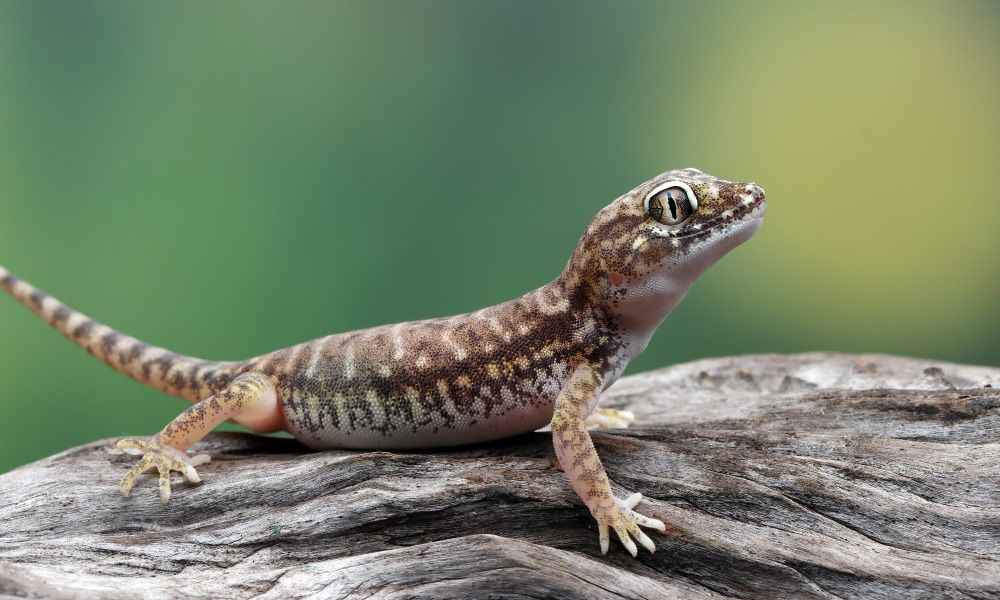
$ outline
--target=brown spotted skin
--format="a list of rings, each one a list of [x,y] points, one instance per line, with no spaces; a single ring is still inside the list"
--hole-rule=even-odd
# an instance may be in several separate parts
[[[554,281],[519,298],[468,314],[335,334],[244,361],[208,361],[180,355],[126,336],[77,312],[0,268],[0,286],[62,333],[109,366],[156,389],[196,402],[149,440],[123,439],[118,447],[144,452],[144,458],[122,479],[121,490],[127,496],[136,477],[146,469],[158,469],[163,502],[170,498],[170,472],[181,472],[190,482],[200,481],[194,467],[208,460],[207,456],[188,457],[184,451],[223,420],[232,419],[262,433],[284,429],[314,448],[336,447],[393,449],[444,446],[484,441],[531,431],[551,422],[556,452],[572,485],[598,522],[602,552],[608,549],[609,530],[615,530],[629,553],[636,554],[635,540],[652,552],[654,544],[639,528],[663,529],[663,523],[633,511],[641,496],[615,499],[587,429],[588,424],[628,425],[632,414],[620,411],[593,413],[601,392],[615,381],[630,360],[644,349],[657,326],[677,304],[700,273],[755,233],[762,220],[765,206],[763,191],[753,183],[731,183],[690,168],[666,172],[626,193],[599,212],[581,238],[562,273]],[[690,207],[674,200],[687,197]]]
[[[568,287],[562,278],[513,301],[465,315],[385,326],[322,338],[250,361],[249,368],[274,378],[289,431],[312,447],[401,448],[453,445],[493,439],[531,431],[548,424],[556,396],[574,365],[585,362],[606,367],[622,344],[613,317],[586,302],[572,308],[582,290]]]

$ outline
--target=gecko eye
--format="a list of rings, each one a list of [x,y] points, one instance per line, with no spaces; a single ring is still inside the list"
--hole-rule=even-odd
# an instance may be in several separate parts
[[[646,213],[655,220],[666,225],[677,225],[691,217],[697,209],[697,199],[689,186],[680,182],[670,182],[653,190],[646,198]]]

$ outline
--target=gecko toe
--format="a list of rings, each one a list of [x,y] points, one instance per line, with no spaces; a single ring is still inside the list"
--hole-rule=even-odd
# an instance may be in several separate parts
[[[635,421],[635,417],[633,413],[629,411],[597,407],[584,419],[588,429],[620,429],[627,428]]]
[[[633,509],[642,499],[642,494],[637,492],[626,498],[623,502],[624,506],[629,509]]]
[[[210,455],[202,453],[192,457],[187,461],[189,465],[194,467],[209,463],[211,459]]]
[[[625,526],[618,525],[615,526],[615,530],[621,542],[627,551],[634,557],[638,555],[638,550],[635,544]]]
[[[636,538],[639,542],[645,549],[651,553],[655,553],[655,545],[649,537],[642,531],[637,529],[636,533],[635,531]]]
[[[128,438],[117,441],[116,446],[119,449],[127,452],[130,450],[138,451],[138,453],[146,453],[149,449],[149,444],[144,440],[132,438]]]

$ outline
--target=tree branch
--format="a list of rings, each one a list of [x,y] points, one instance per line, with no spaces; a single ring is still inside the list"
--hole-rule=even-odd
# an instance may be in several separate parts
[[[601,405],[627,408],[638,415],[634,429],[593,433],[616,494],[644,493],[643,513],[668,523],[667,534],[652,534],[658,550],[633,560],[616,544],[606,558],[599,554],[596,526],[553,461],[550,436],[542,432],[486,445],[427,452],[311,452],[292,440],[239,434],[214,434],[193,449],[210,453],[214,462],[199,468],[205,482],[192,486],[175,477],[173,500],[162,507],[151,478],[138,480],[131,499],[120,498],[116,484],[133,460],[105,440],[72,449],[0,476],[0,596],[272,598],[345,597],[643,598],[790,597],[983,598],[1000,596],[1000,389],[1000,370],[884,356],[817,355],[761,355],[699,361],[625,378],[608,391]]]

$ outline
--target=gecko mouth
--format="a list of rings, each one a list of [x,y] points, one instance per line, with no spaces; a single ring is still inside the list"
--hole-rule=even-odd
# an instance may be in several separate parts
[[[736,206],[721,213],[677,236],[679,238],[697,238],[708,234],[722,227],[743,222],[755,222],[759,226],[763,219],[767,205],[763,189],[753,184],[747,184],[748,193]]]

